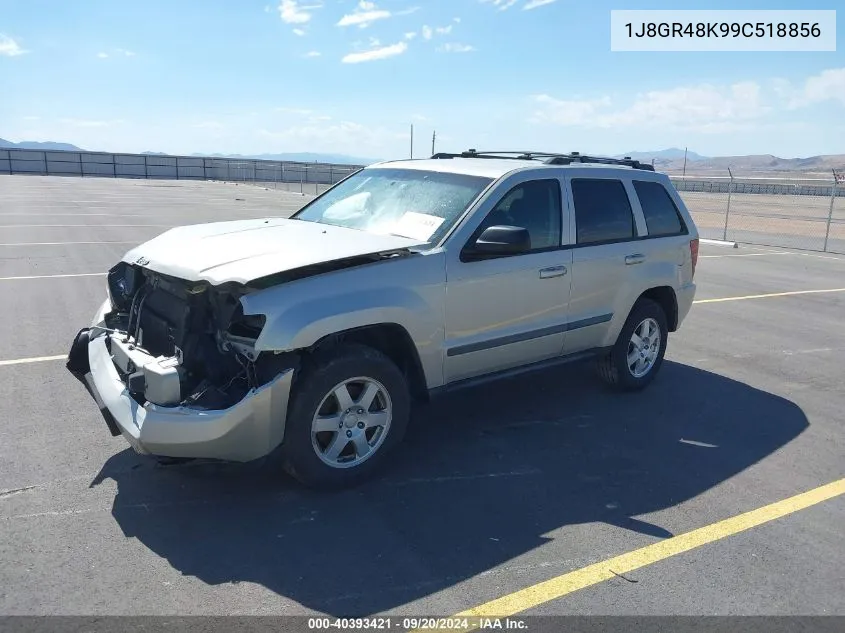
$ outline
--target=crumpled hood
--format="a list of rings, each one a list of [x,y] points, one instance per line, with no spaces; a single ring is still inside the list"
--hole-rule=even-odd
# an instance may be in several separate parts
[[[139,265],[159,273],[190,281],[206,281],[214,285],[229,282],[245,283],[264,276],[318,263],[418,246],[426,243],[399,236],[374,234],[358,230],[305,221],[274,218],[200,224],[173,228],[127,252],[123,259],[127,263]]]

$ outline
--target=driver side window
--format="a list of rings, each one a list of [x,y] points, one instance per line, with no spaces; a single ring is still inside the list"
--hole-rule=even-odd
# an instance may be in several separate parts
[[[478,237],[487,227],[502,225],[522,227],[529,231],[532,252],[561,246],[562,207],[560,185],[557,179],[530,180],[517,185],[504,195],[483,221],[475,233]]]

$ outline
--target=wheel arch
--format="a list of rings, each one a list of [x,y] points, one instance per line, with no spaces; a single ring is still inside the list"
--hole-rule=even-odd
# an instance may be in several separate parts
[[[333,349],[348,343],[356,343],[373,348],[387,356],[400,370],[405,376],[412,397],[416,400],[428,401],[429,391],[425,373],[417,348],[409,332],[400,324],[393,322],[382,322],[355,327],[326,335],[321,338],[303,352],[306,357],[331,353]]]
[[[657,286],[644,291],[638,298],[634,305],[642,299],[648,299],[653,301],[659,305],[663,311],[666,317],[669,332],[675,332],[678,327],[678,305],[676,293],[672,287],[668,286]]]

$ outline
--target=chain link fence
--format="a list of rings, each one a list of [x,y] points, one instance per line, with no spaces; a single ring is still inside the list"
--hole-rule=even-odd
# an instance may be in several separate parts
[[[315,195],[320,193],[362,167],[356,165],[286,161],[252,160],[206,157],[147,154],[118,154],[99,152],[52,151],[14,149],[0,149],[0,174],[24,174],[35,175],[193,180],[210,180],[245,183]]]
[[[761,245],[838,253],[845,253],[845,182],[837,171],[829,178],[807,178],[799,179],[748,177],[737,176],[731,173],[724,177],[670,177],[693,216],[702,237]]]
[[[845,254],[845,175],[835,171],[828,177],[783,177],[773,178],[736,175],[729,170],[726,175],[687,176],[669,175],[692,214],[702,237],[761,245],[794,248]],[[0,174],[18,174],[190,180],[210,180],[250,184],[308,195],[318,195],[361,168],[357,165],[313,163],[149,154],[123,154],[12,149],[0,149]]]

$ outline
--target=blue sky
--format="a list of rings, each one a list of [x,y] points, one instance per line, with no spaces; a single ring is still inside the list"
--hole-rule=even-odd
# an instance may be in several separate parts
[[[610,52],[610,9],[676,9],[680,2],[577,0],[153,0],[126,2],[114,0],[0,0],[0,137],[12,140],[53,140],[70,142],[91,150],[245,153],[308,151],[342,153],[375,158],[406,157],[409,152],[409,126],[415,125],[416,156],[429,152],[432,130],[438,131],[438,150],[508,148],[607,153],[686,146],[705,155],[769,153],[787,157],[845,152],[845,56],[841,43],[837,52],[771,53],[700,53]],[[711,0],[683,8],[801,9],[803,2],[732,2]],[[818,0],[812,9],[837,9],[838,32],[843,33],[842,1]]]

